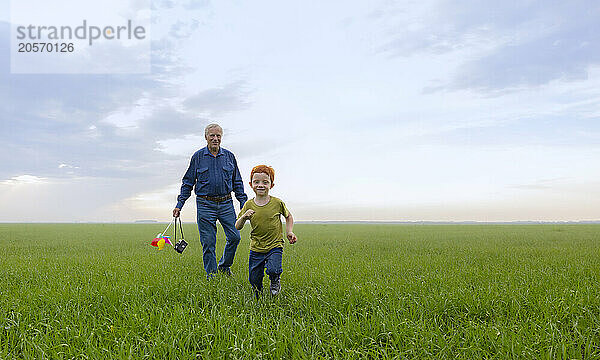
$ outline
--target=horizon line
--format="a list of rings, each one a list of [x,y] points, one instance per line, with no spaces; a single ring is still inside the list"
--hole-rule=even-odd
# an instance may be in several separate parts
[[[293,222],[296,224],[384,224],[427,225],[446,224],[450,225],[454,224],[458,225],[465,224],[534,224],[600,224],[600,220],[525,220],[495,221],[459,220],[414,220],[410,221],[404,220],[300,220]],[[0,224],[134,224],[138,225],[143,224],[166,224],[170,223],[166,221],[148,220],[136,220],[132,221],[0,221]],[[196,224],[196,221],[184,221],[185,224]]]

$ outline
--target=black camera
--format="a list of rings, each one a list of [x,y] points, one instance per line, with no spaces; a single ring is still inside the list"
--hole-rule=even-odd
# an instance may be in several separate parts
[[[180,239],[174,246],[174,248],[178,253],[182,253],[184,251],[188,244],[184,239]]]
[[[179,221],[179,227],[181,234],[181,239],[173,246],[176,251],[181,254],[185,249],[188,245],[188,243],[184,240],[184,236],[181,218],[179,217],[175,217],[174,220],[175,224],[174,225],[174,238],[177,239],[177,224]]]

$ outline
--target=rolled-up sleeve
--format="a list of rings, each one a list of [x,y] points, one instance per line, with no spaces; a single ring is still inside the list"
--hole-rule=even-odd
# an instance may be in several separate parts
[[[244,191],[244,186],[242,178],[234,155],[232,153],[231,155],[234,166],[234,168],[232,180],[233,188],[235,195],[240,204],[240,208],[242,208],[246,202],[248,198]]]
[[[196,181],[196,165],[195,156],[192,156],[191,161],[190,159],[190,164],[182,180],[182,184],[180,194],[177,198],[178,201],[176,207],[177,208],[181,209],[186,201],[190,196],[194,185]]]

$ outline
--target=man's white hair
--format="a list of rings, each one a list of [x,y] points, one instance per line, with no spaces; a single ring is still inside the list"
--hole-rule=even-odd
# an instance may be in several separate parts
[[[217,128],[221,131],[221,134],[223,134],[223,130],[222,127],[215,123],[214,123],[207,125],[205,129],[205,137],[209,135],[208,134],[209,130]]]

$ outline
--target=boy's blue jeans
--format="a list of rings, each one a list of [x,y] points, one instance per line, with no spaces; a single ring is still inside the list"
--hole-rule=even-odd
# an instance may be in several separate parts
[[[203,261],[205,270],[208,277],[217,272],[216,251],[216,235],[217,231],[216,224],[217,218],[225,231],[226,238],[226,243],[223,254],[218,264],[218,269],[227,271],[233,263],[236,250],[241,238],[239,232],[235,227],[236,216],[232,199],[221,203],[197,197],[197,220],[201,243],[203,247]]]
[[[263,280],[265,269],[267,274],[272,279],[278,277],[282,272],[282,254],[283,248],[277,247],[264,254],[250,250],[249,259],[249,281],[255,291],[261,291],[263,286]]]

